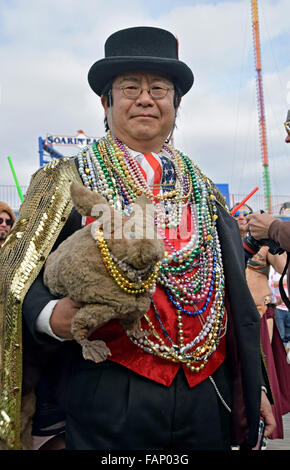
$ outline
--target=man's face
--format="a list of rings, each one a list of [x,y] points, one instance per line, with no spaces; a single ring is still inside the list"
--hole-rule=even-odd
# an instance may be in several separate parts
[[[12,221],[10,215],[6,212],[4,211],[0,213],[0,244],[4,243],[3,242],[7,237],[9,232],[10,232],[12,224]]]
[[[247,223],[246,216],[251,213],[251,212],[248,207],[244,205],[235,213],[233,217],[234,217],[238,224],[239,229],[242,236],[244,236],[247,232]]]
[[[151,151],[158,152],[171,131],[175,120],[175,111],[173,101],[174,93],[173,84],[170,79],[157,73],[139,72],[130,72],[121,75],[116,78],[113,84],[112,94],[113,98],[113,105],[110,112],[104,97],[102,97],[102,103],[105,109],[109,125],[114,135],[127,145],[135,150],[140,150],[147,145],[151,146]],[[167,92],[166,96],[160,99],[153,99],[148,92],[148,87],[155,87],[170,88]],[[119,87],[142,87],[142,92],[138,97],[133,99],[127,97]]]

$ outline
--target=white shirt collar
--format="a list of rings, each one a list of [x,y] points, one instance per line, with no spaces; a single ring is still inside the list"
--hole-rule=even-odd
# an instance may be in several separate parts
[[[139,156],[140,155],[145,155],[141,152],[139,152],[135,150],[130,148],[131,147],[126,146],[126,147],[129,151],[131,156],[133,156],[135,158]],[[151,152],[153,154],[159,156],[163,155],[170,159],[171,161],[171,157],[169,153],[164,149],[162,149],[159,153]]]

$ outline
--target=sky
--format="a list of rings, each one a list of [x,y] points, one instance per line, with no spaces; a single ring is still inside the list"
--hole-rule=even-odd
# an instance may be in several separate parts
[[[91,64],[104,57],[104,42],[110,34],[120,29],[135,26],[153,26],[169,29],[179,40],[179,58],[192,69],[195,79],[192,89],[184,96],[179,110],[174,138],[175,146],[187,154],[216,184],[229,184],[230,193],[245,195],[258,185],[259,195],[263,195],[263,169],[259,131],[255,64],[250,0],[110,0],[106,2],[102,0],[0,0],[0,186],[15,184],[6,156],[11,157],[20,184],[26,186],[39,166],[38,137],[45,138],[47,133],[74,136],[80,128],[87,136],[98,137],[104,134],[103,113],[99,98],[90,88],[87,81],[87,74]],[[263,82],[271,191],[272,195],[281,195],[290,201],[290,145],[285,144],[285,130],[283,126],[290,103],[290,27],[289,0],[258,0],[259,12]],[[77,147],[55,147],[64,155],[75,155]]]

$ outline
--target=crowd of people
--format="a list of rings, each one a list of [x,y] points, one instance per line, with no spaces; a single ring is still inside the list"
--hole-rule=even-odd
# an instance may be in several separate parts
[[[278,307],[282,305],[279,288],[276,284],[275,292],[273,283],[278,284],[288,259],[286,252],[272,254],[268,245],[264,245],[246,261],[246,277],[249,288],[261,318],[261,343],[270,380],[272,392],[274,396],[274,403],[272,407],[276,423],[276,427],[271,436],[271,439],[284,439],[283,422],[282,417],[290,411],[290,365],[287,360],[287,341],[285,325],[288,317],[290,322],[290,313],[285,305],[283,312],[283,322]],[[245,204],[236,211],[233,215],[237,222],[242,239],[248,234],[248,224],[247,217],[254,212],[249,205]],[[231,209],[234,211],[235,206]]]
[[[170,144],[181,100],[192,87],[194,79],[191,69],[178,58],[178,41],[169,31],[150,27],[136,27],[114,32],[105,42],[105,57],[96,61],[89,70],[88,79],[91,88],[98,95],[105,114],[105,135],[97,142],[81,150],[77,157],[56,160],[37,171],[33,176],[16,220],[8,205],[0,205],[0,236],[3,243],[0,251],[1,395],[0,447],[12,449],[122,450],[230,450],[238,446],[241,451],[255,448],[262,418],[265,437],[282,437],[281,416],[290,410],[289,366],[286,359],[287,336],[279,337],[285,357],[286,378],[282,384],[276,361],[275,303],[269,287],[269,266],[283,274],[290,245],[290,223],[278,221],[265,214],[253,214],[249,206],[244,206],[232,217],[224,199],[210,179],[194,164],[194,156],[187,156]],[[70,194],[71,182],[81,183],[104,197],[116,213],[132,214],[137,197],[143,194],[156,209],[155,226],[164,243],[165,252],[151,296],[150,307],[142,319],[140,339],[128,337],[118,320],[112,320],[96,330],[89,331],[90,339],[104,340],[112,353],[107,359],[98,363],[84,359],[71,331],[72,318],[82,306],[78,298],[56,298],[44,284],[43,272],[47,256],[78,230],[91,222],[91,218],[84,219],[73,206]],[[132,269],[126,260],[113,257],[108,248],[106,256],[121,289],[129,283],[129,273],[137,278],[131,295],[138,295],[140,287],[147,289],[148,273]],[[241,238],[248,230],[256,239],[271,238],[279,243],[286,253],[273,256],[265,246],[246,261]]]

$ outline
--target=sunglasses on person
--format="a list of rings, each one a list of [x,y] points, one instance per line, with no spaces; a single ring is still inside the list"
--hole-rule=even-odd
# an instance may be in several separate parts
[[[4,222],[5,222],[7,226],[11,226],[13,222],[11,218],[8,218],[8,219],[0,217],[0,225]]]
[[[249,210],[238,211],[240,210],[236,211],[233,215],[234,217],[238,217],[241,213],[242,214],[245,216],[249,215],[253,212]]]

